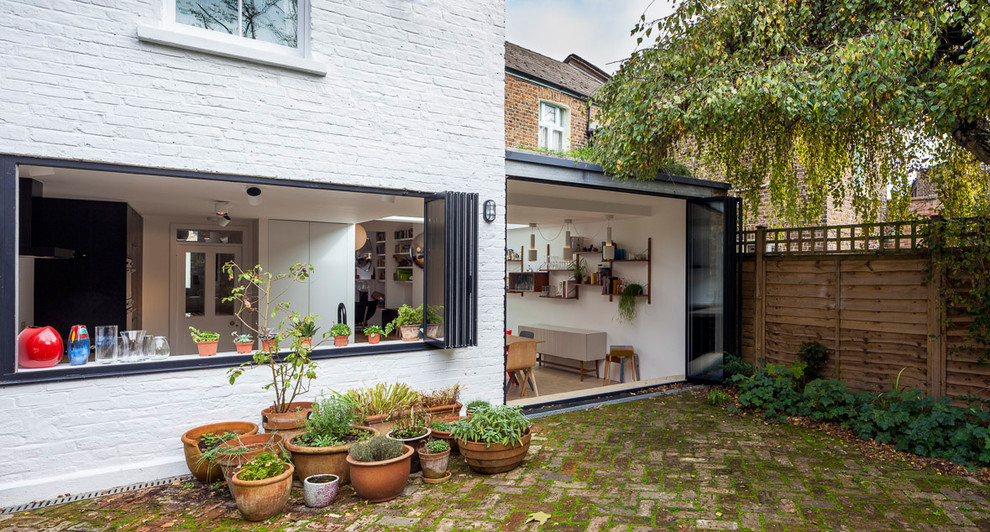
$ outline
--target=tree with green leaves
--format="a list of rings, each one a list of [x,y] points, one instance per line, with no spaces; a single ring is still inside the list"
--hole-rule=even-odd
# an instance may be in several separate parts
[[[851,197],[855,211],[868,221],[881,215],[886,188],[892,196],[886,208],[888,219],[905,214],[912,171],[923,167],[953,214],[965,214],[975,201],[990,198],[990,9],[984,0],[681,0],[671,15],[655,21],[640,20],[632,32],[650,46],[635,53],[597,95],[603,129],[595,136],[593,159],[618,178],[652,179],[667,160],[689,156],[700,166],[723,175],[750,205],[757,205],[760,187],[765,185],[780,218],[795,223],[818,218],[828,202]]]

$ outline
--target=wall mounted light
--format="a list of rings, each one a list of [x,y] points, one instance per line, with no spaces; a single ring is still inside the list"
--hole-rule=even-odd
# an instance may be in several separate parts
[[[573,252],[571,234],[569,228],[572,224],[572,219],[565,219],[564,224],[567,229],[565,232],[565,241],[562,255],[564,260],[568,261],[573,260]]]
[[[531,234],[530,237],[530,247],[528,251],[528,262],[537,262],[537,251],[535,247],[535,231],[537,224],[535,223],[530,223]]]
[[[248,198],[248,204],[252,206],[257,206],[261,205],[262,201],[261,196],[262,192],[260,188],[255,186],[250,186],[245,189],[245,193],[247,194]]]
[[[230,203],[226,201],[215,201],[215,207],[216,221],[220,227],[225,227],[231,223],[231,219],[227,210],[227,205]]]
[[[610,223],[613,218],[613,215],[606,215],[607,226],[606,235],[606,241],[602,251],[602,260],[613,260],[615,257],[615,246],[612,240],[612,232]]]
[[[496,204],[494,200],[489,199],[484,202],[483,207],[483,219],[488,223],[492,223],[496,218]]]

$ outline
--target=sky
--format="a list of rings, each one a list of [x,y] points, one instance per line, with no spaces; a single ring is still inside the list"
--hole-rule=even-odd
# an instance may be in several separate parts
[[[618,69],[620,61],[628,57],[636,48],[636,38],[629,33],[645,10],[648,21],[672,12],[673,0],[506,0],[506,40],[555,59],[562,60],[572,52],[610,73]]]

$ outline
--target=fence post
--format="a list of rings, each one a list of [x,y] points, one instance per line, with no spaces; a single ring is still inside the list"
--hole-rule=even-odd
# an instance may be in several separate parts
[[[944,385],[945,378],[946,346],[947,340],[945,336],[944,317],[944,306],[941,300],[941,294],[944,281],[944,273],[938,260],[937,251],[932,251],[929,257],[931,277],[928,284],[927,362],[928,388],[928,395],[932,397],[939,397],[945,394]],[[932,219],[928,239],[941,239],[938,223],[941,219]],[[936,250],[938,246],[929,244],[929,250]]]
[[[754,326],[754,363],[766,357],[766,328],[765,324],[766,312],[766,293],[766,265],[765,261],[766,243],[766,227],[761,225],[756,227],[755,242],[755,262],[754,273],[755,277]]]

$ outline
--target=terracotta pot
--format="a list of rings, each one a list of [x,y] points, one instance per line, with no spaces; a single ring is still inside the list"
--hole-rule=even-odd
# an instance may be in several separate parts
[[[441,324],[426,324],[426,336],[430,338],[439,338],[441,333]]]
[[[448,432],[433,430],[431,435],[433,439],[441,440],[445,440],[450,445],[450,449],[451,453],[455,454],[459,454],[459,448],[456,439]]]
[[[252,342],[235,342],[236,350],[237,354],[247,354],[251,353],[254,343]]]
[[[447,473],[450,451],[449,449],[440,453],[430,453],[424,452],[425,447],[421,447],[417,452],[422,468],[424,478],[436,479],[443,478]]]
[[[390,416],[387,414],[382,414],[365,417],[363,423],[376,429],[382,434],[386,434],[390,432],[395,424],[395,420],[410,416],[410,411],[406,409],[401,414]],[[449,405],[442,405],[421,410],[423,412],[431,415],[432,419],[453,420],[460,419],[459,413],[463,405],[460,402]]]
[[[329,474],[321,474],[304,477],[303,483],[304,487],[304,502],[307,507],[319,508],[327,506],[335,500],[339,491],[340,483],[340,479],[337,475]]]
[[[339,347],[347,346],[348,342],[349,336],[346,335],[334,336],[334,346]]]
[[[60,335],[55,329],[49,326],[43,327],[27,327],[17,335],[18,363],[23,368],[45,368],[52,367],[60,362],[63,352],[63,343]]]
[[[380,333],[372,333],[368,335],[367,334],[369,344],[377,344],[381,341],[381,337]]]
[[[236,469],[263,452],[272,452],[277,455],[281,454],[284,447],[282,434],[276,433],[243,435],[222,444],[221,447],[238,448],[245,448],[249,451],[236,454],[225,454],[221,450],[217,455],[215,462],[219,465],[224,478],[233,496],[235,488],[231,482],[231,478]]]
[[[219,340],[215,341],[209,342],[196,342],[197,347],[199,354],[199,356],[203,357],[212,356],[216,355],[218,348]]]
[[[213,433],[233,432],[244,435],[252,435],[257,433],[258,425],[248,422],[221,422],[197,427],[188,431],[180,437],[183,444],[186,463],[190,471],[199,481],[209,483],[219,480],[223,475],[219,465],[215,462],[210,462],[204,459],[198,445],[202,435]]]
[[[400,331],[401,339],[404,341],[414,341],[419,340],[420,325],[403,325],[399,327]]]
[[[347,462],[350,466],[350,473],[352,485],[358,496],[373,503],[382,502],[393,499],[401,494],[408,481],[411,459],[414,454],[414,449],[407,445],[402,456],[389,460],[377,462],[358,462],[347,456]]]
[[[273,340],[262,340],[262,350],[266,352],[270,351],[270,345],[274,346],[274,344]]]
[[[301,344],[306,346],[311,347],[312,339],[312,337],[306,337],[300,339]]]
[[[392,430],[385,434],[387,438],[400,441],[418,451],[418,449],[422,446],[432,433],[432,429],[426,428],[426,434],[412,438],[400,438],[392,436]],[[421,469],[418,453],[411,458],[411,473],[416,473],[422,470]]]
[[[249,521],[262,521],[274,516],[281,512],[287,503],[290,494],[294,469],[292,464],[287,464],[287,469],[279,475],[269,479],[250,481],[245,481],[238,478],[239,472],[232,477],[232,482],[235,487],[235,500],[238,508],[243,518]]]
[[[288,405],[288,411],[284,413],[276,413],[274,406],[270,406],[262,411],[262,426],[266,432],[278,432],[282,434],[286,442],[293,436],[302,432],[311,413],[313,408],[313,402],[293,402]]]
[[[528,429],[522,438],[522,443],[508,446],[497,443],[490,444],[466,441],[462,439],[458,440],[460,452],[464,457],[466,462],[473,471],[484,474],[492,474],[510,471],[519,465],[525,457],[529,449],[532,432]]]
[[[324,447],[310,447],[298,445],[292,440],[304,433],[300,433],[287,440],[286,447],[292,455],[293,462],[297,470],[297,478],[304,479],[313,475],[332,474],[340,477],[340,485],[350,484],[350,476],[346,458],[352,444]],[[371,432],[373,437],[378,432],[372,427],[354,427],[365,431]]]

